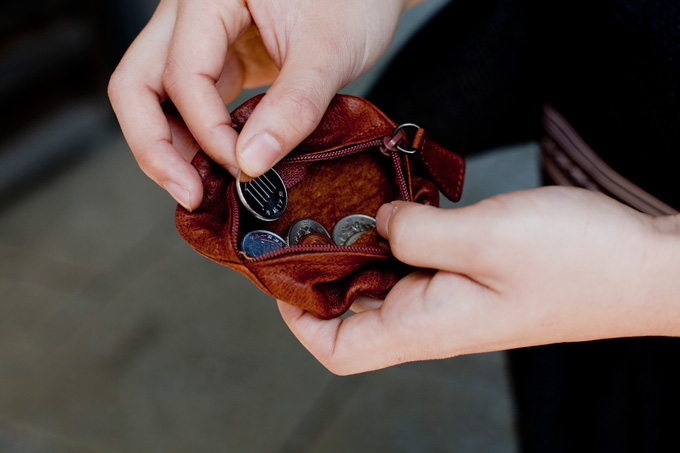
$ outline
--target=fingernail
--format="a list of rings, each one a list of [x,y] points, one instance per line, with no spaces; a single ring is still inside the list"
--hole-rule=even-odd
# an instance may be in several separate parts
[[[390,218],[398,206],[394,203],[388,203],[382,205],[379,209],[376,215],[376,227],[379,234],[385,238],[389,238],[388,226]]]
[[[190,200],[189,192],[184,188],[178,184],[173,182],[167,182],[163,184],[163,188],[181,205],[188,211],[193,211],[189,206],[189,198]]]
[[[259,175],[264,173],[270,169],[279,159],[281,155],[281,145],[270,135],[266,133],[261,133],[256,135],[249,141],[241,155],[241,166],[244,171],[251,175]]]

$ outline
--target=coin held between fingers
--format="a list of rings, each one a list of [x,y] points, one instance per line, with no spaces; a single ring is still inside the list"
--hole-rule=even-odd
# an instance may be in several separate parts
[[[242,173],[238,173],[236,184],[238,195],[244,207],[258,219],[266,221],[273,221],[279,218],[284,212],[287,206],[288,197],[285,185],[281,177],[274,169],[270,169],[269,171],[257,178],[252,179],[247,182],[241,182]]]

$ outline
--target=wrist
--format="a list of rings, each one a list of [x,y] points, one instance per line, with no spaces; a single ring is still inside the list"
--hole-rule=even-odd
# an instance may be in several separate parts
[[[652,217],[644,251],[640,269],[639,282],[645,289],[642,297],[639,315],[642,322],[641,328],[645,323],[651,328],[643,335],[680,336],[680,215]]]

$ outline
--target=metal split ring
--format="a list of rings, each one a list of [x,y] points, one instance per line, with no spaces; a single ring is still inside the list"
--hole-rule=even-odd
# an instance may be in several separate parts
[[[405,128],[409,127],[413,127],[417,130],[421,128],[417,124],[411,123],[405,123],[398,126],[394,131],[392,135],[392,140],[394,143],[394,138],[401,132],[403,136],[407,138],[405,133],[400,131]],[[407,154],[413,154],[417,152],[417,149],[413,148],[405,149],[397,143],[402,140],[398,140],[394,145],[396,149]]]

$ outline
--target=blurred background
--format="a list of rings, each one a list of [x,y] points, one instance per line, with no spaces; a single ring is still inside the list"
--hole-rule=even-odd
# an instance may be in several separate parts
[[[495,353],[403,365],[359,376],[337,377],[325,370],[300,346],[281,320],[274,303],[242,276],[197,255],[176,233],[173,220],[175,203],[139,170],[117,126],[106,97],[106,82],[122,53],[149,18],[156,4],[155,0],[36,0],[32,2],[5,0],[0,7],[0,153],[0,452],[235,452],[458,451],[515,452],[512,407],[503,354]],[[537,186],[536,146],[531,143],[469,155],[463,206],[499,192]],[[385,60],[343,92],[364,95],[402,44],[447,2],[432,0],[407,12]],[[232,107],[254,93],[247,92]]]

